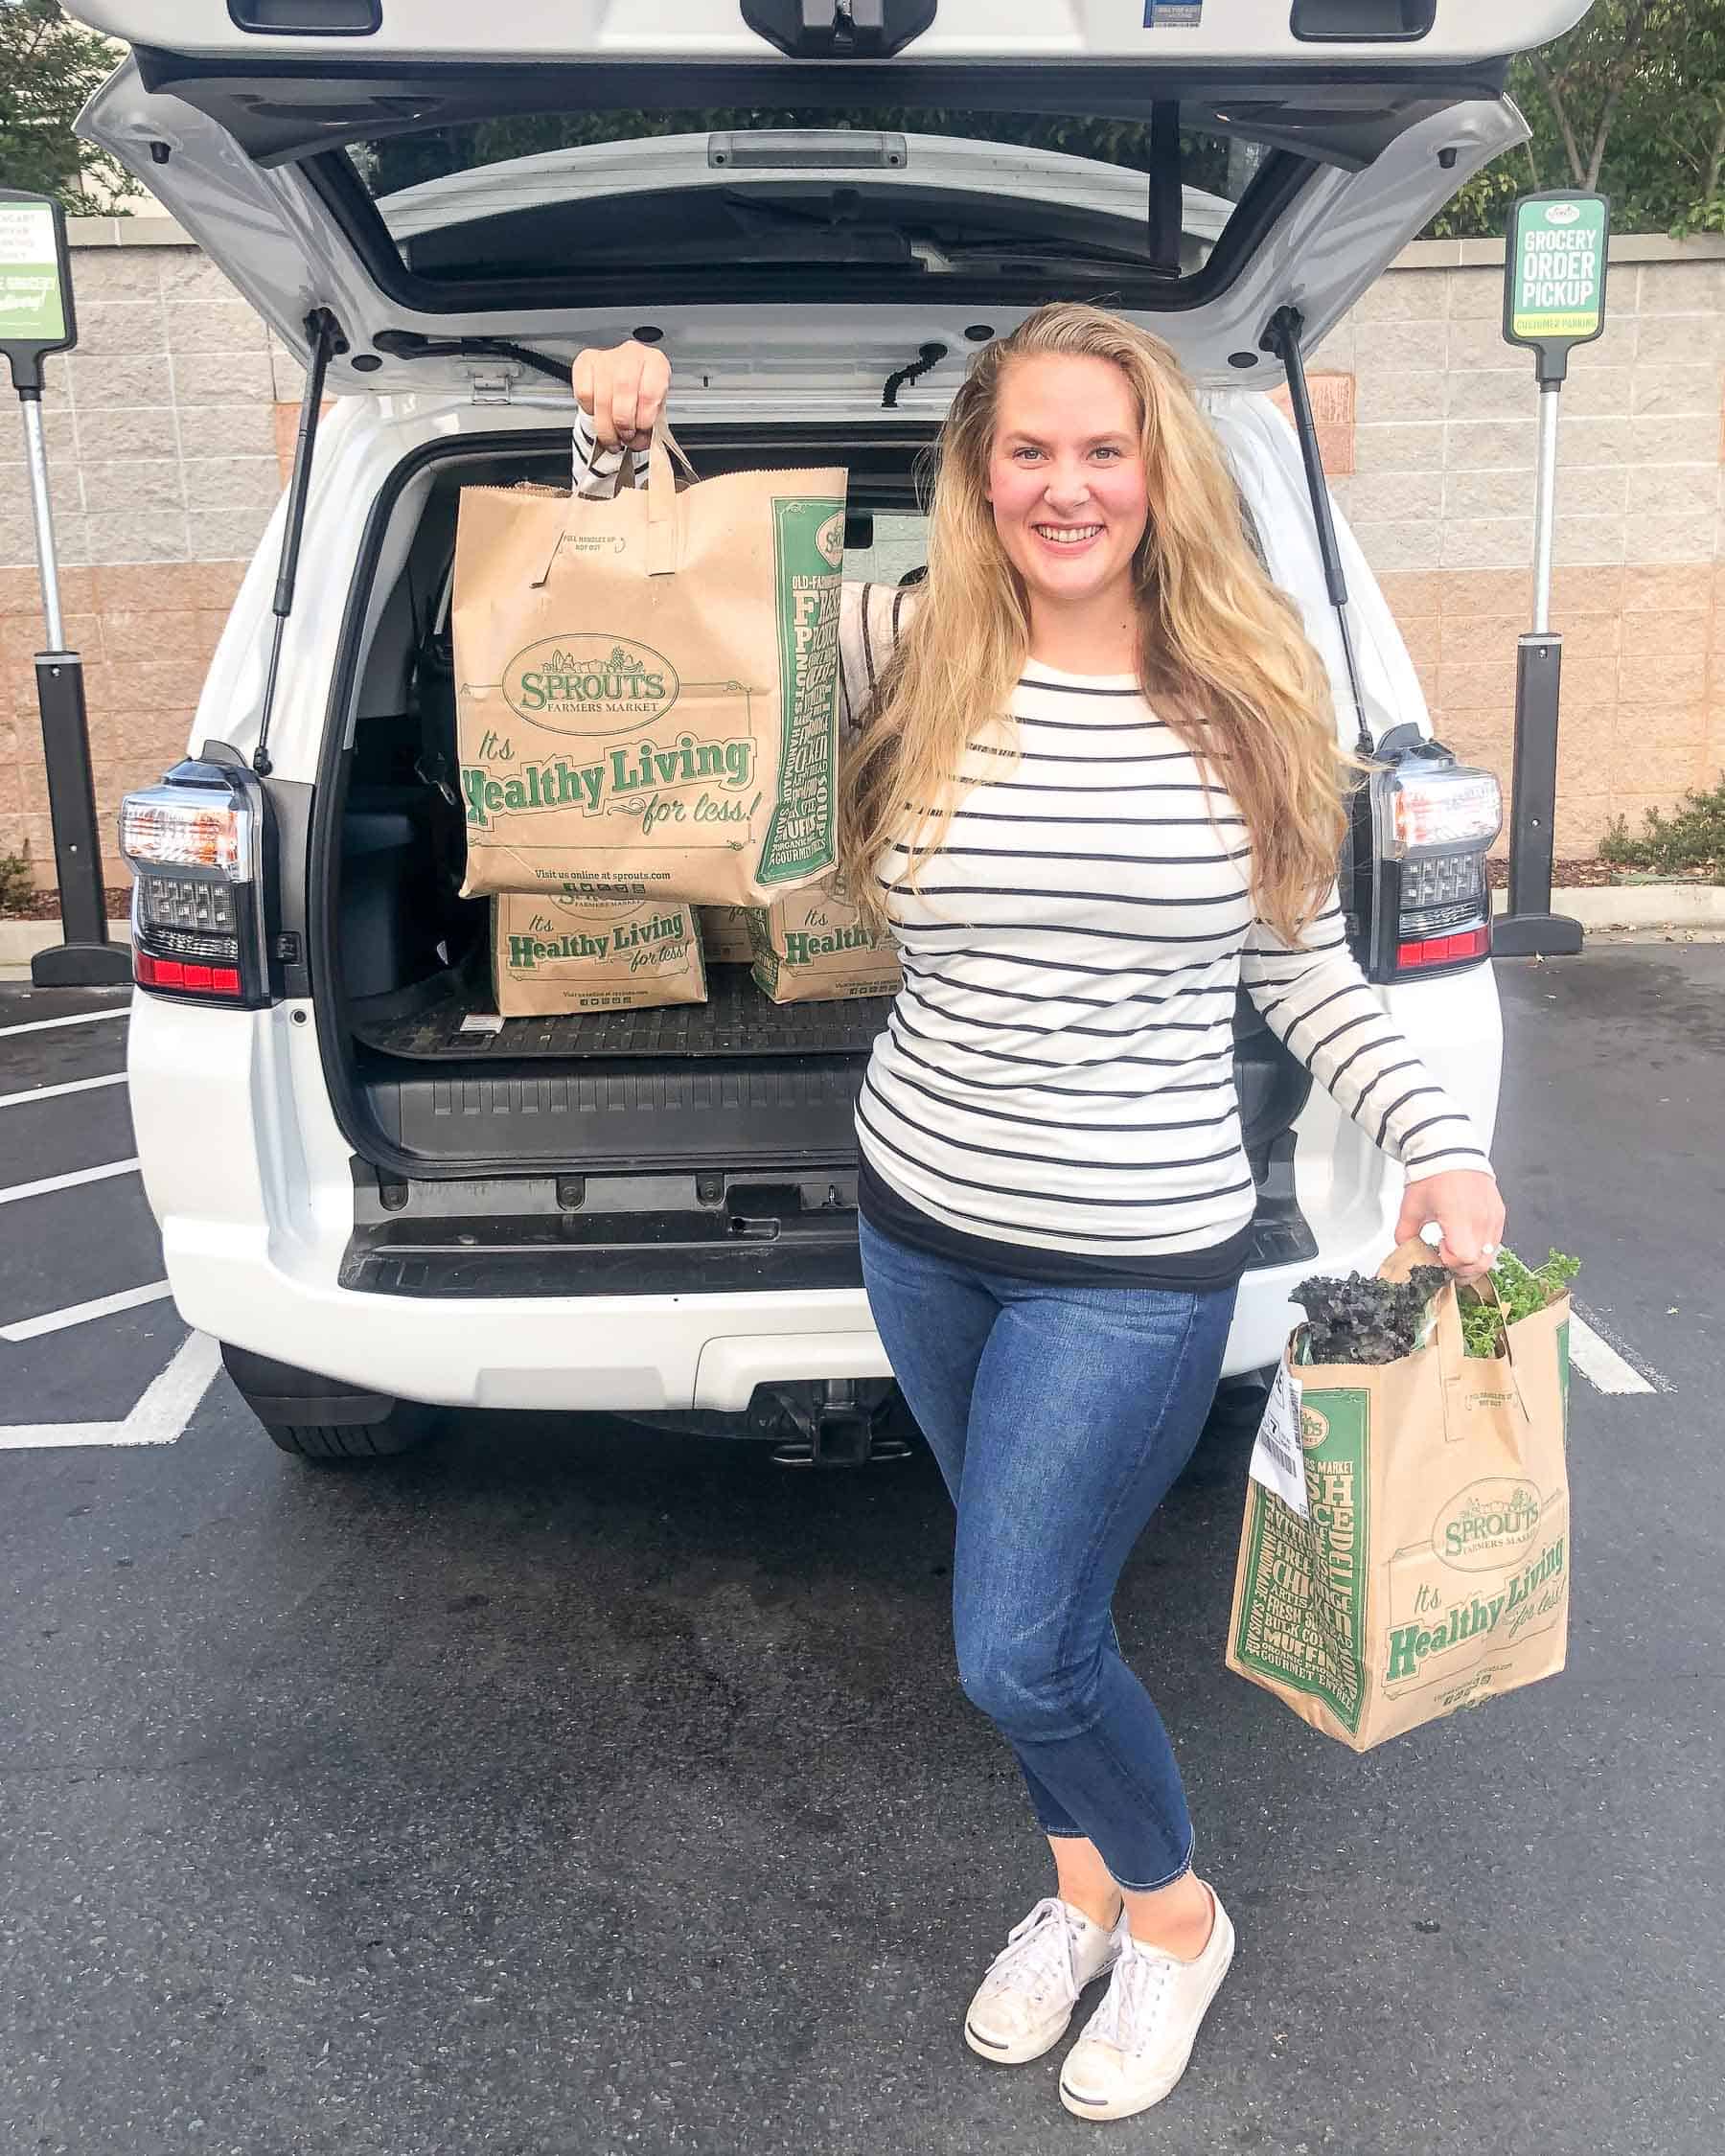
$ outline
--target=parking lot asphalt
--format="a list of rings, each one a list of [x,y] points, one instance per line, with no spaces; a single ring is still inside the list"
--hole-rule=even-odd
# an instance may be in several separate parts
[[[348,1468],[299,1464],[272,1448],[164,1299],[80,1318],[80,1306],[158,1282],[161,1257],[135,1172],[14,1195],[131,1156],[122,1086],[16,1098],[121,1070],[125,1019],[40,1026],[115,1000],[0,988],[0,2145],[34,2156],[610,2156],[612,2151],[897,2156],[1107,2145],[1150,2151],[1542,2151],[1694,2156],[1721,2147],[1720,1996],[1725,1985],[1722,1482],[1717,1434],[1725,947],[1630,945],[1501,970],[1509,1050],[1497,1156],[1516,1250],[1580,1254],[1579,1306],[1654,1390],[1571,1394],[1576,1561],[1571,1665],[1562,1677],[1355,1757],[1221,1667],[1245,1461],[1239,1446],[1207,1448],[1134,1553],[1116,1606],[1120,1634],[1174,1731],[1200,1831],[1200,1862],[1234,1912],[1240,1950],[1180,2089],[1160,2110],[1114,2126],[1069,2119],[1054,2095],[1059,2056],[1000,2070],[963,2047],[960,2012],[1004,1932],[1048,1886],[1046,1859],[1007,1756],[954,1682],[948,1625],[949,1507],[928,1456],[830,1474],[780,1469],[751,1447],[665,1436],[609,1420],[453,1416],[426,1453]],[[135,1417],[176,1367],[194,1378],[141,1443]]]

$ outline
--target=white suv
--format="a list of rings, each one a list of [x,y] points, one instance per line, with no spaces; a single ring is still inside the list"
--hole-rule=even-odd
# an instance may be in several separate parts
[[[87,133],[140,173],[310,370],[294,481],[244,582],[202,695],[187,761],[125,808],[123,844],[137,873],[130,1076],[139,1152],[180,1312],[221,1342],[229,1370],[277,1442],[310,1458],[397,1452],[423,1431],[422,1405],[607,1411],[782,1442],[817,1460],[864,1457],[896,1406],[859,1275],[852,1106],[881,1004],[773,1005],[724,966],[703,1007],[504,1021],[486,1017],[485,909],[456,897],[463,845],[447,611],[458,497],[464,484],[568,479],[571,355],[634,333],[674,356],[673,419],[700,471],[802,461],[849,467],[848,575],[914,576],[922,536],[914,475],[971,350],[1051,296],[1093,297],[1155,327],[1200,382],[1267,562],[1330,663],[1341,726],[1383,761],[1359,801],[1342,883],[1356,952],[1418,1054],[1489,1131],[1502,1054],[1483,858],[1500,824],[1496,787],[1435,745],[1415,676],[1377,587],[1323,489],[1300,360],[1466,177],[1527,132],[1502,89],[1506,53],[1568,28],[1584,0],[1300,0],[1173,8],[1132,0],[668,0],[548,9],[537,0],[181,0],[164,49],[161,10],[138,0],[80,0],[77,12],[137,47],[83,117]],[[1276,1358],[1302,1273],[1373,1266],[1387,1248],[1401,1179],[1241,1004],[1235,1074],[1259,1205],[1226,1371],[1254,1373]],[[1262,392],[1288,378],[1299,428]]]

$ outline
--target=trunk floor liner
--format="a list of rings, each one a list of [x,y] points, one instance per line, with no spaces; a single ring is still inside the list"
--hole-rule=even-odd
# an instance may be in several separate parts
[[[523,1059],[733,1058],[866,1054],[892,1006],[890,997],[777,1005],[757,987],[747,966],[716,965],[708,968],[708,1001],[697,1004],[505,1020],[497,1031],[462,1031],[465,1018],[491,1011],[491,992],[469,975],[449,974],[414,989],[351,1005],[350,1021],[355,1037],[375,1051],[414,1061],[511,1062]]]

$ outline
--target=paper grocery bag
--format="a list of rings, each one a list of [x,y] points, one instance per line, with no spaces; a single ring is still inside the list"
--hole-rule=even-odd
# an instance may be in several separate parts
[[[1508,1353],[1492,1359],[1466,1356],[1456,1288],[1449,1282],[1436,1296],[1427,1341],[1412,1354],[1389,1365],[1299,1365],[1303,1327],[1290,1342],[1300,1388],[1300,1428],[1308,1518],[1254,1479],[1249,1485],[1226,1656],[1228,1667],[1274,1692],[1305,1722],[1357,1750],[1561,1670],[1566,1655],[1570,1553],[1565,1442],[1569,1377],[1567,1296],[1507,1327]],[[1401,1280],[1432,1252],[1413,1242],[1387,1261],[1379,1276]]]
[[[838,879],[819,886],[805,888],[749,914],[755,981],[770,998],[779,1003],[896,995],[903,978],[893,945],[875,936],[863,924]]]
[[[751,924],[755,908],[741,906],[702,906],[697,910],[703,953],[708,963],[752,964],[754,952]]]
[[[459,509],[452,621],[459,751],[468,852],[464,895],[534,890],[576,876],[621,898],[755,905],[829,873],[835,862],[838,627],[846,479],[843,469],[731,473],[676,492],[668,435],[660,430],[649,450],[647,484],[606,502],[509,488],[465,488]]]
[[[619,903],[542,894],[505,894],[494,900],[494,984],[498,1013],[504,1018],[641,1008],[704,1001],[707,995],[702,951],[692,908],[678,902]]]

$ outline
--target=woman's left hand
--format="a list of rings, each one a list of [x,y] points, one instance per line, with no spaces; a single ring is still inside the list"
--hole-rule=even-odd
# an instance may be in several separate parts
[[[1417,1237],[1429,1223],[1436,1221],[1443,1231],[1438,1258],[1462,1283],[1477,1280],[1486,1273],[1502,1245],[1506,1211],[1495,1178],[1482,1171],[1457,1169],[1409,1182],[1395,1231],[1397,1245]]]

